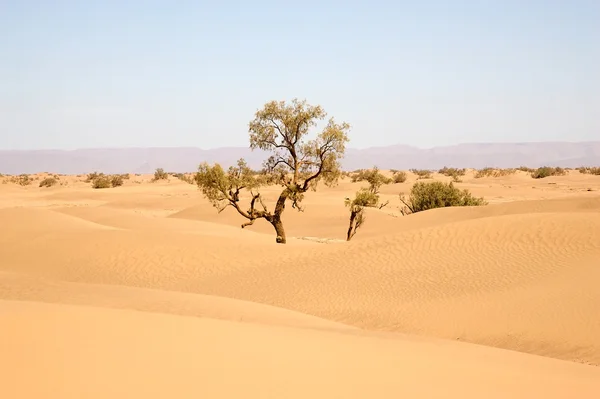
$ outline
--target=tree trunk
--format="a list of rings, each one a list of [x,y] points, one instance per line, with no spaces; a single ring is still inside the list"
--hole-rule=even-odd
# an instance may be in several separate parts
[[[280,218],[275,218],[271,223],[275,229],[277,235],[276,238],[276,242],[280,244],[285,244],[286,242],[286,237],[284,229],[283,224]]]
[[[286,238],[281,216],[285,208],[285,203],[289,195],[288,189],[287,188],[282,191],[279,197],[277,202],[275,208],[272,218],[269,220],[275,229],[277,235],[276,242],[280,244],[286,244]]]
[[[348,231],[347,232],[347,241],[350,241],[353,235],[352,233],[353,231],[354,223],[357,213],[353,211],[351,211],[351,213]]]

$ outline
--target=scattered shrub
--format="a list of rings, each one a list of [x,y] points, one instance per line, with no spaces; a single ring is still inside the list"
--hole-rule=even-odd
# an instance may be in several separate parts
[[[387,177],[378,171],[380,170],[376,166],[371,169],[362,169],[355,172],[352,176],[352,182],[366,181],[372,186],[374,185],[378,187],[392,183],[392,179]]]
[[[427,179],[432,178],[432,172],[429,170],[410,169],[410,173],[411,172],[417,175],[417,178],[418,180],[423,179]]]
[[[483,198],[476,198],[467,190],[461,190],[453,186],[453,182],[447,183],[436,181],[431,182],[417,182],[412,188],[410,194],[407,199],[403,194],[400,194],[400,200],[405,206],[400,210],[404,215],[423,211],[436,208],[456,206],[479,206],[488,204]]]
[[[477,171],[474,177],[476,178],[491,177],[501,177],[510,175],[516,173],[516,169],[511,168],[505,169],[499,169],[488,167],[487,167]]]
[[[583,174],[600,175],[600,167],[581,167],[577,168],[578,171]]]
[[[27,174],[22,174],[18,176],[14,176],[11,178],[11,182],[23,186],[27,186],[31,184],[34,180]]]
[[[152,181],[164,180],[168,180],[169,174],[165,172],[162,168],[158,168],[155,172]]]
[[[59,180],[54,177],[48,177],[39,182],[39,187],[51,187],[57,184]]]
[[[87,183],[92,182],[97,179],[105,176],[104,173],[93,172],[89,174],[88,174],[86,179],[85,182]]]
[[[452,168],[444,167],[437,172],[441,174],[452,178],[454,182],[459,182],[463,181],[460,178],[466,174],[466,169],[462,168],[460,169],[456,168]]]
[[[534,171],[534,170],[535,169],[531,168],[525,166],[521,166],[517,168],[517,170],[522,171],[528,173],[530,173]]]
[[[173,176],[189,184],[196,184],[196,182],[194,176],[182,173],[177,173],[173,175]]]
[[[537,169],[531,172],[531,174],[532,178],[537,179],[544,178],[552,176],[562,176],[566,174],[567,173],[565,169],[558,167],[551,167],[545,166]]]

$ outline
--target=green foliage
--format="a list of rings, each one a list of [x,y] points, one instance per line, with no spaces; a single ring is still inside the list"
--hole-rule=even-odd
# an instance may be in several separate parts
[[[350,214],[349,225],[347,233],[347,241],[350,241],[360,227],[364,224],[365,220],[364,209],[367,207],[376,207],[379,202],[379,195],[369,188],[361,188],[356,194],[354,199],[346,198],[345,202],[345,206],[350,208]]]
[[[161,180],[168,180],[169,174],[165,172],[162,168],[157,168],[154,174],[154,176],[152,180],[153,182]]]
[[[562,168],[558,167],[551,167],[545,166],[537,169],[531,172],[531,177],[535,179],[546,178],[546,177],[555,176],[562,176],[567,174],[566,170]]]
[[[183,181],[189,184],[196,184],[196,182],[194,176],[182,173],[177,173],[173,175],[175,177],[182,181]]]
[[[40,181],[39,186],[40,187],[51,187],[57,184],[58,184],[58,179],[57,179],[53,177],[47,177]]]
[[[347,133],[350,127],[347,123],[337,123],[331,117],[322,131],[313,140],[307,138],[312,127],[316,127],[318,122],[325,119],[327,115],[321,106],[311,106],[304,100],[293,99],[289,105],[284,101],[272,101],[256,112],[254,120],[249,123],[250,145],[251,150],[257,148],[274,153],[264,163],[265,171],[276,174],[281,185],[291,190],[306,192],[309,188],[316,189],[317,184],[321,181],[330,186],[336,184],[341,174],[339,161],[343,157],[348,140]]]
[[[432,178],[432,174],[430,170],[424,170],[414,169],[410,169],[410,173],[411,172],[418,176],[417,177],[418,181],[420,179],[427,179]]]
[[[203,194],[219,212],[229,205],[236,205],[240,200],[240,193],[243,189],[250,190],[259,188],[264,183],[261,179],[256,177],[243,159],[240,159],[235,167],[230,167],[226,173],[219,163],[217,163],[211,166],[205,162],[200,165],[197,173],[194,179]]]
[[[461,190],[455,187],[452,182],[448,183],[434,181],[432,182],[417,182],[412,188],[408,198],[401,194],[400,199],[405,206],[402,210],[403,214],[414,213],[436,208],[456,206],[479,206],[488,204],[481,198],[476,198],[467,190]]]

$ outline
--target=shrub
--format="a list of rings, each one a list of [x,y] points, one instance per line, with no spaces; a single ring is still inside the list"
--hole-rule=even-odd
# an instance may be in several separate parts
[[[59,180],[53,177],[48,177],[39,182],[39,187],[51,187],[57,184]]]
[[[114,176],[110,176],[110,182],[112,187],[115,187],[122,186],[124,182],[123,176],[121,175],[112,175]]]
[[[406,198],[401,193],[400,199],[404,206],[401,210],[403,214],[414,213],[436,208],[456,206],[479,206],[488,204],[483,198],[476,198],[467,190],[461,190],[455,187],[452,182],[448,183],[434,181],[432,182],[417,182],[412,188],[409,196]]]
[[[375,186],[379,187],[382,185],[386,185],[391,183],[392,179],[387,177],[378,171],[380,170],[376,166],[371,169],[363,169],[356,171],[352,177],[352,182],[357,182],[364,181],[368,182],[371,186]]]
[[[551,167],[545,166],[537,169],[531,172],[531,174],[532,178],[537,179],[544,178],[552,176],[562,176],[566,174],[567,173],[565,169],[558,167]]]
[[[521,166],[517,168],[517,170],[525,172],[530,173],[534,171],[534,169],[533,169],[525,166]]]
[[[417,179],[425,179],[432,178],[432,174],[430,170],[424,170],[414,169],[410,169],[410,173],[411,172],[417,175]]]
[[[452,178],[454,182],[461,182],[461,181],[460,177],[464,176],[466,173],[466,169],[462,168],[460,169],[456,168],[452,168],[444,167],[438,171],[441,174]]]
[[[396,170],[392,171],[393,175],[392,179],[395,184],[399,183],[403,183],[406,182],[407,178],[407,173],[403,171],[399,171]]]
[[[511,168],[505,169],[499,169],[488,167],[486,167],[482,169],[477,171],[474,177],[476,178],[491,177],[501,177],[509,175],[516,173],[516,169]]]
[[[157,168],[155,172],[152,181],[164,180],[168,180],[169,175],[161,168]]]
[[[583,174],[600,175],[600,167],[581,167],[577,168],[578,171]]]
[[[104,175],[100,175],[91,181],[93,189],[101,189],[108,188],[112,187],[112,183],[110,177]]]
[[[196,183],[194,177],[194,176],[189,175],[182,173],[177,173],[173,176],[189,184],[194,184]]]
[[[93,172],[89,174],[88,174],[86,179],[85,182],[90,183],[88,182],[92,182],[98,178],[106,176],[104,174],[104,173]]]
[[[33,180],[28,174],[20,174],[22,175],[11,177],[11,182],[18,184],[22,186],[27,186],[31,184],[32,184]]]

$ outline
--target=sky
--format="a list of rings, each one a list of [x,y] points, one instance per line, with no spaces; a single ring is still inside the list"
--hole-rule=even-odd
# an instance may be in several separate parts
[[[403,144],[424,148],[474,142],[600,141],[600,0],[532,0],[312,1],[205,1],[109,0],[97,1],[0,0],[0,149],[67,149],[105,147],[198,147],[248,146],[248,123],[268,100],[306,99],[310,104],[321,104],[330,116],[351,125],[350,148]]]

